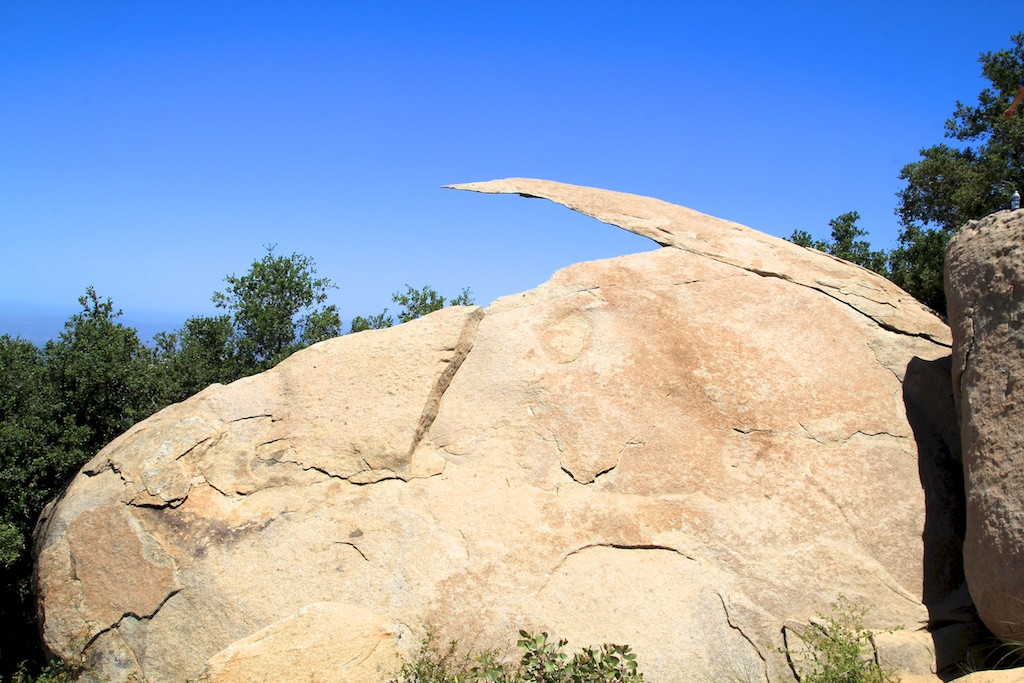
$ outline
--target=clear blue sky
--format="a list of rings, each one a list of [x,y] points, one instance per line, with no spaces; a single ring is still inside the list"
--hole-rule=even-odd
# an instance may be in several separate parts
[[[978,53],[1009,47],[1009,37],[1024,28],[1020,1],[630,2],[209,2],[1,0],[0,22],[0,331],[39,339],[41,319],[56,333],[88,284],[116,303],[143,335],[175,327],[190,315],[215,313],[210,297],[229,273],[242,274],[267,246],[308,255],[339,288],[330,295],[347,323],[353,315],[378,313],[404,284],[428,284],[449,297],[470,286],[478,303],[534,287],[565,265],[652,248],[647,241],[547,203],[442,190],[442,184],[528,176],[655,196],[784,237],[799,228],[825,238],[829,219],[855,209],[878,248],[895,244],[898,171],[925,147],[939,142],[957,99],[973,102],[982,87]]]

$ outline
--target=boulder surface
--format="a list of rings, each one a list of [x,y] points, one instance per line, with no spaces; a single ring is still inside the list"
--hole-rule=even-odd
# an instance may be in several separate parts
[[[441,641],[508,651],[519,629],[547,631],[577,647],[613,642],[632,646],[649,681],[793,679],[780,647],[840,595],[869,607],[869,627],[897,629],[884,656],[910,674],[926,676],[957,661],[959,632],[972,617],[960,564],[961,467],[949,379],[950,330],[936,317],[891,283],[865,269],[738,225],[653,199],[538,180],[513,179],[456,188],[541,197],[656,240],[661,250],[570,266],[533,291],[501,298],[487,308],[453,307],[397,327],[334,338],[297,353],[270,371],[202,392],[136,425],[97,455],[41,519],[36,542],[39,609],[46,645],[61,657],[83,655],[109,681],[270,680],[275,670],[303,680],[387,680],[432,626]]]
[[[966,487],[967,523],[964,550],[966,577],[980,617],[993,633],[1008,641],[1024,642],[1024,401],[1017,391],[1024,376],[1024,211],[1001,211],[967,225],[949,242],[945,271],[949,319],[953,334],[953,387],[961,422]]]

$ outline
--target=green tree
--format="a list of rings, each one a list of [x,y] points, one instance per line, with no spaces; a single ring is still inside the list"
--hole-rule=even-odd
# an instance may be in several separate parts
[[[93,287],[88,287],[85,295],[78,299],[83,311],[69,318],[59,339],[46,344],[44,351],[55,389],[64,405],[63,415],[89,432],[83,449],[91,456],[117,436],[161,407],[160,397],[154,380],[152,351],[141,343],[135,330],[116,321],[123,313],[114,307],[110,299],[101,299]]]
[[[393,326],[394,322],[392,317],[388,313],[388,309],[386,308],[380,314],[368,316],[357,316],[352,319],[351,323],[350,332],[354,333],[362,331],[387,328]]]
[[[946,121],[946,137],[955,143],[935,145],[921,150],[921,160],[905,165],[898,178],[906,183],[898,194],[899,204],[897,211],[902,227],[898,246],[889,257],[894,282],[937,311],[945,312],[942,272],[945,247],[953,233],[967,222],[1008,206],[1013,189],[1024,189],[1024,121],[1019,114],[1004,122],[1003,114],[1024,76],[1024,32],[1012,36],[1010,49],[980,54],[982,75],[991,83],[979,93],[977,105],[968,105],[958,101],[952,118]]]
[[[445,307],[459,305],[473,305],[471,290],[467,287],[462,290],[459,295],[449,301],[430,286],[424,286],[419,290],[407,284],[405,292],[394,292],[391,299],[401,307],[397,314],[399,323],[405,323]],[[351,332],[391,327],[395,322],[386,307],[380,314],[366,317],[360,316],[355,317],[351,324]]]
[[[31,660],[37,665],[41,664],[33,598],[30,590],[31,562],[30,547],[32,530],[40,512],[46,503],[58,494],[68,479],[89,456],[85,445],[89,438],[89,430],[75,424],[73,417],[67,413],[61,394],[56,388],[44,352],[28,341],[4,335],[0,337],[0,623],[5,624],[5,636],[0,657],[0,678],[5,680],[19,663]]]
[[[0,338],[0,499],[4,500],[0,513],[0,566],[9,567],[21,559],[37,516],[44,505],[60,490],[70,473],[77,469],[88,456],[85,448],[89,435],[89,430],[75,423],[53,381],[43,352],[30,342],[5,335]]]
[[[262,259],[253,263],[249,271],[241,276],[230,275],[225,278],[228,286],[225,292],[216,292],[213,296],[214,305],[229,311],[235,333],[235,357],[239,376],[268,369],[295,351],[316,342],[341,334],[341,321],[334,305],[316,308],[326,301],[328,290],[336,287],[329,278],[317,278],[314,260],[297,252],[288,257],[275,255],[272,244]]]
[[[200,316],[189,318],[181,329],[172,333],[160,333],[155,336],[158,380],[162,388],[162,403],[167,404],[183,400],[214,383],[226,384],[236,379],[236,367],[235,334],[229,315],[213,316]]]
[[[843,214],[829,221],[831,232],[831,239],[827,241],[816,240],[806,231],[795,231],[788,240],[801,246],[816,249],[867,268],[884,276],[888,276],[888,254],[883,250],[872,250],[869,242],[857,239],[868,234],[855,224],[860,218],[859,212],[853,211]]]
[[[445,307],[447,300],[428,285],[418,290],[407,284],[405,293],[397,292],[393,294],[393,301],[401,306],[402,310],[397,314],[399,322],[403,323],[418,318]],[[447,303],[447,305],[471,305],[473,301],[469,288],[464,288],[460,294]]]

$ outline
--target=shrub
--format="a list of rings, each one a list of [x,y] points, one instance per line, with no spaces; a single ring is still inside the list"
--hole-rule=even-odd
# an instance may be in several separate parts
[[[476,656],[457,655],[458,643],[452,640],[446,649],[438,649],[434,636],[429,630],[417,657],[403,666],[400,679],[395,679],[391,683],[642,683],[643,675],[638,670],[637,659],[628,646],[605,644],[598,649],[586,648],[570,657],[563,649],[568,641],[549,642],[547,632],[536,635],[521,630],[518,646],[523,652],[517,666],[498,662],[494,651],[486,651]]]
[[[870,632],[862,625],[866,610],[849,602],[845,597],[840,596],[831,606],[831,616],[819,615],[824,623],[810,625],[796,633],[807,647],[806,651],[795,652],[787,646],[784,651],[802,683],[897,683],[900,679],[893,673],[885,670],[875,658]]]

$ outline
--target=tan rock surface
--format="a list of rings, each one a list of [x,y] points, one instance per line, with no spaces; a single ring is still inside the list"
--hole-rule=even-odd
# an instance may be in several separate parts
[[[208,390],[139,424],[100,453],[45,516],[38,538],[40,605],[48,646],[66,656],[82,650],[113,680],[181,681],[215,669],[228,651],[259,652],[254,643],[312,603],[329,603],[369,611],[387,651],[411,652],[427,624],[474,647],[510,649],[520,628],[548,631],[575,646],[628,643],[653,683],[744,676],[756,681],[792,679],[780,648],[785,624],[806,622],[841,594],[869,606],[872,629],[950,624],[940,635],[971,617],[960,570],[955,514],[960,467],[949,386],[949,333],[941,322],[884,279],[828,256],[654,199],[521,179],[472,187],[546,197],[673,245],[659,251],[570,266],[536,290],[500,299],[487,308],[452,308],[396,328],[352,335],[315,345],[262,375]],[[115,548],[85,546],[71,531],[91,514],[134,533]],[[133,582],[76,580],[75,567],[81,560],[117,577],[144,570]],[[929,676],[937,659],[914,652],[893,656]]]
[[[198,683],[275,683],[281,681],[308,681],[312,683],[377,683],[387,679],[404,660],[403,654],[393,646],[401,634],[368,610],[336,603],[314,603],[283,619],[270,625],[235,643],[211,658],[198,679]]]
[[[954,333],[953,384],[961,419],[965,475],[967,483],[967,530],[964,549],[968,584],[982,620],[998,637],[1019,642],[1024,640],[1024,403],[1019,389],[1024,373],[1024,211],[1003,211],[965,226],[949,243],[946,262],[946,287],[950,322]]]

